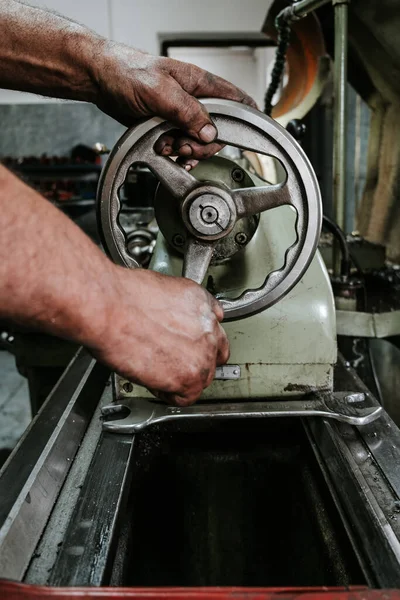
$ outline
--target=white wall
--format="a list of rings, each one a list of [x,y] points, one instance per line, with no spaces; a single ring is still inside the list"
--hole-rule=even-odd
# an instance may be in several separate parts
[[[256,49],[248,47],[218,48],[172,47],[169,52],[170,57],[189,62],[224,78],[244,90],[261,106],[267,85],[267,67],[275,54],[275,48],[269,47]]]
[[[118,41],[133,45],[141,49],[155,54],[159,52],[158,33],[181,32],[205,32],[260,31],[271,0],[112,0],[111,8],[112,34]]]
[[[260,31],[263,22],[271,0],[30,0],[31,4],[46,6],[78,21],[106,36],[155,54],[159,52],[158,34],[162,33],[177,32],[233,32]],[[50,100],[36,96],[12,91],[0,90],[0,103],[34,103],[49,102]]]

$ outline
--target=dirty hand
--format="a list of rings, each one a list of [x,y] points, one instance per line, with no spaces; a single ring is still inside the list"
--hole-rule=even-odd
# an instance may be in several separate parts
[[[92,347],[93,355],[123,376],[150,389],[156,396],[172,404],[183,406],[191,404],[199,398],[202,392],[213,380],[216,366],[225,364],[229,357],[229,342],[220,322],[223,318],[223,310],[217,300],[199,285],[187,279],[166,276],[155,272],[138,269],[131,271],[117,266],[116,279],[111,289],[115,292],[114,313],[108,316],[108,326],[106,332],[102,332],[96,347]]]
[[[217,152],[222,146],[214,142],[217,132],[205,108],[196,98],[207,97],[218,97],[236,101],[256,107],[255,103],[246,93],[227,81],[196,66],[168,58],[156,57],[121,44],[106,41],[95,68],[95,78],[98,83],[98,97],[96,103],[103,111],[127,126],[133,126],[138,118],[158,116],[168,119],[181,130],[171,135],[162,136],[156,145],[156,151],[164,155],[179,155],[190,168],[196,165],[197,159],[208,158]]]

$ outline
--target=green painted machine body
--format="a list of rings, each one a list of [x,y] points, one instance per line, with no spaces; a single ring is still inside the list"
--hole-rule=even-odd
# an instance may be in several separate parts
[[[205,400],[251,399],[301,395],[321,390],[331,390],[333,386],[333,367],[337,356],[334,300],[328,275],[318,250],[308,269],[296,286],[280,301],[262,312],[249,317],[224,323],[224,327],[229,337],[231,352],[229,364],[240,365],[240,379],[216,380],[202,393]],[[283,206],[262,213],[256,231],[247,245],[227,260],[211,264],[203,283],[217,294],[223,293],[225,297],[236,298],[246,289],[254,289],[260,286],[270,272],[283,266],[286,251],[296,240],[296,212],[289,206]],[[165,274],[180,276],[182,271],[182,256],[160,233],[157,242],[150,268]],[[234,163],[222,158],[214,158],[200,165],[192,173],[201,180],[217,180],[231,187],[236,186],[230,177]],[[266,185],[257,176],[246,171],[246,180],[251,179],[254,185]],[[140,396],[150,396],[143,388],[136,386],[134,393]],[[162,210],[168,210],[169,203],[164,196]],[[162,231],[162,214],[158,214],[157,218]]]

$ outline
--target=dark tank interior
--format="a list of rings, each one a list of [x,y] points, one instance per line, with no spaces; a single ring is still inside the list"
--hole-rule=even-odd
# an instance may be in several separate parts
[[[354,551],[300,420],[272,419],[268,420],[246,420],[195,425],[170,423],[150,428],[136,436],[131,488],[126,517],[118,543],[117,559],[120,585],[137,586],[345,586],[366,584]]]

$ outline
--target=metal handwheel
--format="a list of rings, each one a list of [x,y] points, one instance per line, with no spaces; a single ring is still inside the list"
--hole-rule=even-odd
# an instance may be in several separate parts
[[[120,208],[119,191],[132,164],[141,163],[149,168],[179,204],[181,218],[187,233],[182,275],[202,283],[218,242],[230,234],[237,221],[283,205],[290,205],[296,210],[296,241],[286,251],[284,265],[279,269],[266,274],[264,282],[259,288],[246,290],[237,298],[224,298],[223,294],[217,296],[223,306],[226,318],[230,320],[250,316],[274,304],[290,291],[303,275],[315,253],[321,229],[322,209],[319,188],[315,174],[303,150],[279,124],[253,108],[231,101],[211,99],[203,101],[217,128],[219,142],[272,157],[280,162],[286,173],[285,179],[281,184],[231,190],[220,183],[210,181],[201,182],[171,159],[157,154],[153,147],[160,136],[174,128],[171,124],[158,118],[152,118],[127,131],[113,149],[101,176],[98,193],[98,214],[100,227],[106,249],[116,263],[132,268],[140,266],[127,251],[125,235],[118,222]]]

